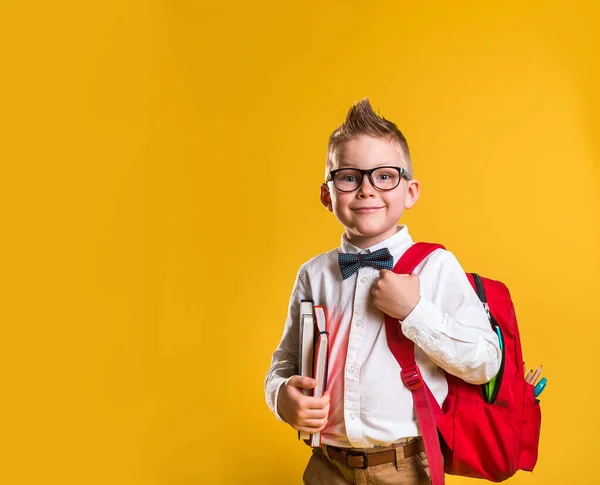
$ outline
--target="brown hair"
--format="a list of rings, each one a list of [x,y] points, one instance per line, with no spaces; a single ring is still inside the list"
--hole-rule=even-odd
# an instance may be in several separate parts
[[[398,143],[403,153],[407,166],[405,167],[410,174],[413,175],[412,166],[408,144],[404,136],[394,123],[386,119],[375,113],[368,99],[369,98],[365,98],[358,102],[355,102],[348,112],[345,121],[330,135],[327,154],[326,169],[327,172],[331,169],[336,152],[344,143],[357,136],[364,135],[387,139]]]

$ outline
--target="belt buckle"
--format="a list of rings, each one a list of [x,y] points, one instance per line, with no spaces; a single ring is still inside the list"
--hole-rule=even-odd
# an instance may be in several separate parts
[[[344,458],[345,464],[350,468],[357,468],[366,469],[368,466],[368,454],[365,452],[347,452]],[[348,462],[348,456],[362,456],[363,458],[363,464],[361,467],[351,466]]]

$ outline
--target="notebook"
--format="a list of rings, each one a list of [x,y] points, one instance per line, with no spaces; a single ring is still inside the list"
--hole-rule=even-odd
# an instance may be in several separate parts
[[[314,305],[312,300],[302,300],[300,308],[300,320],[299,351],[299,375],[304,376],[313,377],[313,362],[315,343],[315,326]],[[299,439],[306,440],[310,439],[310,433],[300,432],[298,434]],[[306,395],[312,395],[312,389],[303,390]]]
[[[317,380],[317,384],[313,391],[314,397],[321,397],[327,388],[328,365],[329,349],[329,335],[327,331],[327,323],[325,311],[322,306],[315,306],[314,309],[317,335],[316,333],[316,339],[313,368],[313,377]],[[315,448],[321,446],[321,432],[311,434],[311,447]]]

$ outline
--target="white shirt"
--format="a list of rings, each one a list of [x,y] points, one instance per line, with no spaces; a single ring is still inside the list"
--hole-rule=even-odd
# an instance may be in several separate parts
[[[388,445],[407,437],[420,435],[411,393],[401,382],[399,365],[388,348],[383,313],[373,305],[371,290],[375,278],[379,276],[379,270],[371,267],[361,268],[346,280],[342,279],[337,258],[339,252],[372,252],[386,246],[394,258],[394,265],[413,243],[406,226],[399,226],[395,235],[362,251],[342,237],[340,248],[316,256],[301,266],[294,285],[282,338],[272,358],[272,364],[264,380],[267,403],[278,419],[277,400],[279,388],[290,377],[298,373],[299,327],[299,308],[302,299],[312,299],[316,305],[324,305],[330,337],[330,355],[327,387],[331,395],[329,420],[322,434],[322,441],[326,444],[343,447],[370,447]],[[420,278],[420,301],[401,325],[403,333],[415,343],[415,357],[423,378],[441,406],[446,397],[449,388],[442,369],[470,383],[481,384],[489,381],[500,369],[501,355],[497,338],[491,327],[483,306],[454,255],[449,251],[438,249],[425,259],[413,272]]]

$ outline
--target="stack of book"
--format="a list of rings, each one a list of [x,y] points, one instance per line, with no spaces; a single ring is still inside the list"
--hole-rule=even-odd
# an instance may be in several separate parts
[[[327,384],[328,361],[329,353],[329,337],[325,312],[323,306],[315,306],[312,300],[301,300],[300,323],[299,375],[306,376],[316,379],[317,383],[316,388],[304,390],[305,394],[317,397],[321,397],[326,390]],[[321,432],[310,434],[303,432],[299,432],[299,438],[307,441],[311,447],[321,447]]]

